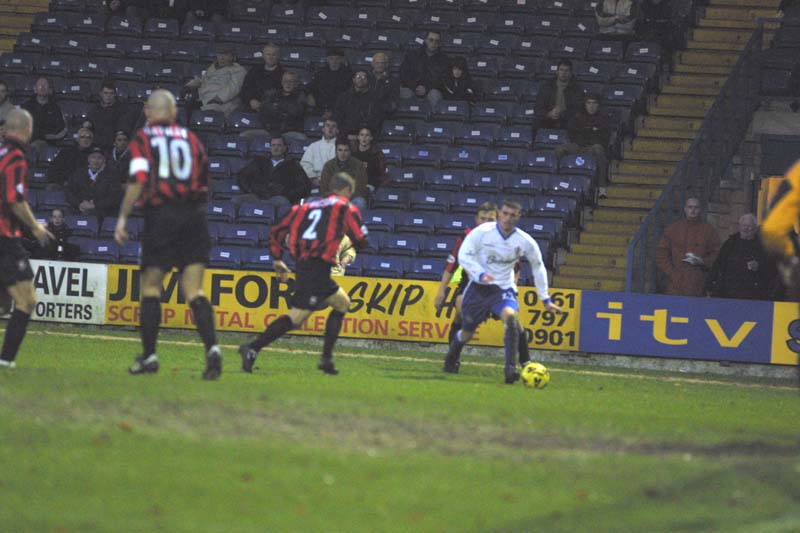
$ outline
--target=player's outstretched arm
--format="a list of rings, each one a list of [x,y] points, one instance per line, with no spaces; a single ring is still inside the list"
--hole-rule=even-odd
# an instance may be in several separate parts
[[[126,192],[121,205],[114,237],[116,242],[121,245],[125,244],[128,239],[128,235],[126,227],[128,218],[132,210],[135,203],[139,198],[142,192],[143,187],[141,183],[129,183],[127,187]]]

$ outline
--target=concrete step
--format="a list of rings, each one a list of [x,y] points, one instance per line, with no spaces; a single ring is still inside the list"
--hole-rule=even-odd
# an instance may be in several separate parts
[[[553,287],[564,288],[609,291],[625,291],[625,284],[624,280],[604,280],[591,277],[585,277],[563,276],[554,276]]]
[[[658,95],[655,100],[658,106],[672,107],[676,108],[708,110],[713,104],[716,99],[712,97],[696,96],[670,95]]]
[[[691,143],[687,141],[668,139],[647,138],[639,136],[633,140],[630,152],[636,151],[653,152],[685,153],[688,149]]]
[[[699,119],[701,122],[705,115],[707,110],[699,108],[693,108],[675,107],[662,105],[649,106],[648,111],[651,115],[676,118]]]
[[[610,180],[614,185],[636,185],[657,186],[662,187],[668,183],[670,177],[650,176],[645,176],[638,174],[633,174],[615,173],[611,175]]]
[[[777,10],[780,4],[781,0],[710,0],[708,5],[717,6],[733,6],[746,7],[763,8],[770,7]]]
[[[615,207],[641,209],[648,210],[652,208],[653,204],[652,200],[631,199],[617,198],[608,198],[604,199],[600,199],[598,203],[599,207]]]
[[[698,27],[703,28],[730,29],[745,30],[754,31],[758,24],[752,20],[742,20],[720,19],[704,19],[698,22]]]
[[[14,30],[27,31],[30,29],[33,18],[30,14],[4,14],[0,23],[4,29],[4,33],[8,34],[9,30]]]
[[[714,66],[726,66],[731,67],[737,60],[740,54],[738,52],[710,51],[685,50],[678,52],[678,61],[682,63],[693,65]]]
[[[758,17],[768,18],[773,17],[776,13],[776,7],[768,7],[717,5],[719,6],[710,6],[705,9],[703,20],[713,19],[731,21],[755,21]]]
[[[696,134],[692,131],[684,130],[660,129],[656,128],[639,128],[636,133],[638,137],[661,139],[685,140],[690,141],[694,139]]]
[[[683,73],[685,74],[673,74],[669,79],[667,84],[672,85],[690,87],[706,87],[721,88],[727,79],[727,76],[717,75],[695,74]]]
[[[695,132],[702,126],[702,120],[698,120],[690,118],[657,116],[644,116],[642,123],[644,127],[674,130],[683,130]]]
[[[585,254],[616,257],[626,257],[626,247],[621,245],[614,246],[580,243],[573,243],[571,247],[570,253]]]
[[[674,73],[699,74],[710,74],[723,76],[727,76],[730,71],[730,67],[725,65],[718,66],[706,65],[696,65],[677,62],[674,68]]]
[[[677,163],[683,158],[684,154],[675,152],[675,153],[634,150],[626,153],[625,158],[626,161],[664,162],[668,162]]]
[[[620,280],[624,281],[626,276],[626,268],[603,266],[598,265],[594,266],[581,266],[561,265],[558,270],[558,276],[571,277],[599,278],[605,280]]]
[[[686,50],[697,51],[729,51],[733,50],[740,51],[745,47],[746,43],[733,43],[713,41],[698,41],[695,40],[687,42]]]
[[[607,188],[609,198],[616,199],[647,200],[653,202],[660,196],[663,190],[663,186],[633,185],[628,184],[624,185],[615,183]]]
[[[602,266],[609,267],[615,267],[625,269],[627,266],[627,256],[619,257],[590,254],[579,254],[572,252],[566,256],[566,261],[565,265],[580,267],[598,267]],[[559,266],[559,274],[563,268],[564,265]]]
[[[639,228],[640,224],[638,221],[626,223],[618,222],[604,222],[593,220],[588,222],[584,226],[584,232],[587,233],[613,234],[620,235],[631,235]]]
[[[675,95],[696,96],[717,96],[720,91],[720,87],[685,86],[668,84],[662,88],[661,94]]]
[[[615,173],[634,174],[648,176],[657,176],[668,177],[672,175],[675,165],[671,163],[655,162],[636,162],[627,160],[618,162],[616,166],[612,169]]]
[[[719,43],[741,44],[743,45],[747,43],[752,35],[752,31],[730,29],[700,28],[694,28],[689,31],[689,41],[708,43],[712,42]]]
[[[592,222],[605,223],[614,223],[629,224],[639,226],[648,213],[648,210],[636,209],[608,208],[603,209],[595,209],[592,218]]]
[[[597,233],[593,233],[581,232],[580,239],[581,244],[591,245],[612,246],[627,246],[632,235],[616,235]]]

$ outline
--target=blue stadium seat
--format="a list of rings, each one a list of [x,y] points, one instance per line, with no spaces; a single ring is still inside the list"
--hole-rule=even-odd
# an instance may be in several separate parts
[[[238,133],[252,129],[264,129],[257,114],[248,112],[238,111],[233,111],[228,117],[226,121],[226,130],[230,133]]]
[[[409,208],[410,194],[407,190],[381,187],[374,192],[370,202],[370,209],[383,209],[406,210]]]
[[[541,193],[543,189],[543,184],[550,175],[527,174],[509,173],[503,175],[502,188],[503,192],[510,194],[522,194],[528,196],[534,196]]]
[[[268,239],[270,227],[261,224],[220,224],[217,242],[221,245],[250,246],[254,247]]]
[[[90,262],[115,263],[119,260],[119,246],[112,240],[88,238],[79,238],[70,239],[70,243],[78,245],[80,249],[79,260]]]
[[[520,34],[527,33],[528,28],[531,24],[531,18],[529,15],[520,13],[502,13],[497,15],[490,27],[491,32],[500,34],[505,33]]]
[[[393,232],[395,228],[395,221],[396,211],[388,209],[371,209],[363,213],[363,222],[372,235],[372,232]]]
[[[480,168],[487,170],[504,171],[514,171],[518,168],[520,158],[524,155],[517,150],[509,148],[492,148],[487,150],[480,164]]]
[[[497,203],[497,193],[493,194],[481,192],[464,192],[460,193],[452,193],[450,211],[453,213],[461,213],[472,214],[476,213],[479,206],[486,202],[493,202]]]
[[[390,167],[388,173],[390,180],[390,186],[396,188],[402,188],[415,190],[419,189],[425,178],[426,172],[429,169],[424,168],[408,167],[401,168],[395,167]]]
[[[594,39],[590,42],[586,58],[591,61],[599,61],[618,62],[622,61],[624,53],[623,43],[620,41],[606,41]]]
[[[633,42],[628,45],[625,55],[626,62],[659,63],[661,58],[661,49],[659,44],[651,42]]]
[[[66,13],[54,13],[49,12],[45,13],[37,13],[34,17],[31,29],[35,32],[51,32],[59,34],[63,34],[67,32],[68,23]]]
[[[403,257],[387,257],[367,256],[363,258],[362,269],[362,275],[368,277],[377,277],[402,278],[405,271]]]
[[[521,148],[530,149],[532,145],[533,137],[530,126],[525,126],[518,125],[514,126],[506,126],[500,128],[496,135],[494,145],[500,148]]]
[[[632,63],[628,62],[619,68],[611,81],[615,84],[629,84],[643,86],[649,85],[654,78],[658,67],[656,64],[648,63]]]
[[[485,149],[480,147],[472,146],[460,146],[458,147],[448,147],[445,151],[442,160],[442,167],[446,169],[477,169],[484,156]]]
[[[35,166],[30,168],[28,176],[28,185],[30,189],[29,193],[34,191],[33,190],[43,189],[47,187],[48,183],[47,176],[47,168]]]
[[[145,60],[156,62],[161,60],[165,54],[165,52],[170,46],[169,41],[146,40],[135,40],[130,43],[127,49],[127,56],[132,59]]]
[[[332,45],[339,48],[361,50],[368,38],[367,31],[359,28],[346,27],[346,28],[333,30],[329,35],[328,42]]]
[[[94,238],[98,236],[99,228],[98,221],[95,216],[77,215],[67,215],[65,218],[65,222],[70,229],[74,237],[87,237]]]
[[[414,257],[419,253],[421,237],[416,234],[390,234],[381,241],[379,253],[385,255],[395,256]]]
[[[65,194],[63,191],[40,191],[38,196],[37,207],[40,211],[50,211],[56,208],[64,208],[68,206]]]
[[[207,42],[213,40],[215,33],[213,24],[209,22],[199,21],[189,21],[187,20],[181,28],[181,39],[188,40],[205,41]]]
[[[0,58],[0,69],[5,73],[29,74],[33,72],[36,64],[39,60],[38,54],[20,53],[4,53]]]
[[[138,61],[123,59],[109,62],[109,73],[115,80],[144,81],[148,68]]]
[[[418,139],[420,143],[447,144],[452,144],[457,132],[463,129],[463,125],[454,123],[430,123],[422,122],[417,124],[415,128]]]
[[[436,145],[430,146],[408,145],[403,149],[402,156],[404,164],[435,167],[439,166],[442,159],[442,148]]]
[[[462,10],[462,4],[461,0],[428,0],[428,8],[435,12],[446,11],[453,11],[457,12]],[[446,13],[452,19],[455,13]]]
[[[131,42],[128,38],[117,36],[100,36],[88,42],[88,47],[89,55],[93,57],[100,57],[123,60],[131,46]],[[110,69],[114,64],[109,64]]]
[[[536,240],[543,240],[551,242],[560,242],[562,238],[563,224],[563,220],[557,218],[525,217],[525,224],[519,223],[520,227],[533,236]]]
[[[119,254],[118,259],[121,264],[138,264],[141,256],[141,243],[136,241],[130,240],[120,247],[119,248]]]
[[[371,51],[387,51],[394,52],[393,56],[399,54],[401,46],[406,40],[407,34],[405,31],[393,29],[377,29],[368,34],[365,44],[365,49]]]
[[[27,32],[23,32],[18,35],[16,44],[14,46],[14,53],[27,53],[46,54],[50,52],[51,42],[51,36],[45,33],[38,33],[34,34]]]
[[[537,70],[538,64],[536,59],[521,57],[510,57],[500,61],[498,68],[498,75],[501,80],[515,79],[520,80],[529,80],[533,78]]]
[[[592,13],[591,16],[585,17],[569,17],[563,30],[563,35],[569,37],[575,37],[590,38],[595,36],[598,32],[598,28],[596,19]]]
[[[185,62],[194,65],[198,63],[200,59],[200,55],[206,53],[207,44],[188,41],[173,42],[172,46],[165,50],[163,54],[163,59],[169,61]]]
[[[533,58],[542,58],[547,57],[550,49],[554,46],[555,38],[550,36],[535,36],[524,35],[515,37],[511,44],[512,55],[523,58],[528,62]]]
[[[271,224],[276,221],[277,209],[276,204],[266,200],[255,200],[241,203],[235,220],[239,223],[264,224]]]
[[[407,99],[401,99],[397,109],[393,115],[393,118],[398,119],[421,120],[427,120],[431,114],[431,109],[427,100],[414,98]]]
[[[267,19],[269,12],[269,3],[263,2],[229,2],[228,13],[230,20],[240,22],[257,22],[263,24]]]
[[[117,35],[133,37],[138,37],[142,36],[143,28],[143,23],[140,18],[134,17],[113,16],[109,18],[107,25],[107,33],[110,35]]]
[[[428,234],[433,233],[435,226],[436,215],[430,212],[418,211],[404,212],[397,213],[395,220],[395,231],[405,233]]]
[[[555,16],[552,14],[541,14],[531,18],[527,27],[528,33],[539,36],[550,36],[557,37],[561,35],[568,22],[568,18],[566,17]]]
[[[290,33],[289,40],[289,45],[293,47],[323,47],[326,45],[328,38],[327,33],[321,28],[306,27],[296,29]]]
[[[209,154],[213,156],[228,156],[244,158],[247,152],[247,144],[248,140],[237,135],[222,135],[212,134],[207,136],[205,144]]]
[[[377,21],[377,29],[385,29],[412,30],[416,19],[416,11],[409,9],[397,9],[391,8],[386,10],[382,10],[378,12]]]
[[[465,230],[471,228],[475,223],[477,208],[471,213],[441,213],[437,219],[435,230],[436,235],[444,236],[447,235],[460,237],[464,235]]]
[[[512,125],[530,126],[535,116],[535,107],[533,101],[527,101],[520,104],[517,104],[511,111],[510,121]]]
[[[444,259],[425,257],[411,258],[407,263],[407,267],[405,273],[406,276],[412,279],[418,279],[436,281],[440,279],[446,263]]]
[[[644,91],[643,87],[635,85],[613,84],[606,89],[604,103],[611,106],[635,107],[641,101]]]
[[[618,67],[615,63],[601,62],[594,60],[590,60],[576,65],[574,70],[576,80],[580,81],[582,87],[584,83],[597,83],[606,84],[610,83],[612,76]]]
[[[581,2],[577,0],[538,0],[538,12],[544,14],[560,16],[568,16],[573,14],[577,7]]]
[[[88,50],[83,53],[83,57],[77,57],[71,61],[71,70],[73,77],[92,79],[102,79],[106,77],[108,71],[105,59],[93,57],[92,58],[86,57]]]
[[[469,174],[466,178],[465,189],[466,191],[475,192],[498,193],[502,187],[502,173],[493,171],[479,171]]]
[[[241,257],[241,267],[246,270],[263,271],[267,271],[272,270],[272,257],[267,249],[259,248],[250,248],[243,250]]]
[[[331,28],[338,27],[343,19],[348,22],[353,12],[340,6],[324,5],[319,6],[313,5],[308,7],[306,14],[306,24],[313,26],[321,26],[327,28]]]
[[[304,15],[303,11],[299,6],[284,4],[274,4],[270,10],[269,21],[270,24],[276,24],[288,26],[296,28],[302,26],[304,22]]]
[[[422,239],[419,254],[422,257],[431,257],[444,259],[448,257],[452,251],[459,237],[454,235],[428,235]]]
[[[413,142],[415,135],[415,127],[414,123],[406,120],[386,120],[383,123],[380,135],[381,140],[392,142]]]
[[[213,201],[208,203],[207,210],[207,216],[209,221],[232,222],[236,219],[236,206],[229,201],[221,201]]]
[[[476,13],[469,11],[465,11],[455,15],[451,20],[451,26],[454,31],[459,32],[481,34],[487,31],[489,23],[493,21],[493,17],[482,14],[480,17]]]
[[[225,118],[224,113],[217,111],[206,111],[198,110],[193,112],[189,120],[189,127],[193,130],[203,132],[220,133],[224,130],[225,124]]]
[[[532,212],[535,216],[544,217],[549,217],[561,219],[567,222],[571,220],[575,211],[576,205],[576,201],[570,198],[559,196],[543,196],[538,196],[533,199]]]
[[[531,83],[523,80],[517,80],[501,79],[499,80],[486,80],[482,85],[482,91],[485,98],[495,101],[502,101],[515,102],[519,101],[522,92],[524,88],[524,84]]]
[[[388,237],[389,233],[381,231],[371,231],[368,235],[367,245],[359,250],[359,258],[361,254],[368,255],[378,255],[380,247],[384,239]]]
[[[466,124],[457,134],[455,140],[459,145],[480,146],[490,146],[499,132],[500,126],[496,124],[491,124],[485,123],[483,124]]]
[[[325,54],[322,49],[315,48],[293,47],[283,47],[281,50],[281,62],[287,67],[303,69],[310,69],[325,62]]]
[[[592,179],[586,175],[580,175],[558,174],[560,175],[549,176],[545,183],[545,194],[550,195],[554,195],[567,196],[575,199],[580,202],[584,201],[588,197],[592,184]]]
[[[89,13],[77,13],[69,16],[67,20],[68,28],[70,32],[82,33],[96,35],[101,35],[104,33],[106,24],[106,15]]]
[[[466,121],[469,116],[469,106],[467,102],[462,101],[440,100],[433,109],[432,116],[433,120],[448,121],[453,121],[462,122]]]
[[[410,202],[410,207],[412,211],[420,211],[447,212],[450,206],[451,194],[454,194],[446,191],[426,190],[411,191],[409,196]]]
[[[241,265],[241,260],[243,249],[237,246],[225,245],[218,245],[211,248],[209,260],[209,267],[213,268],[228,269],[238,269]]]
[[[497,78],[498,72],[497,60],[493,57],[473,57],[468,58],[468,68],[470,73],[473,77],[494,79]]]
[[[450,54],[466,56],[471,56],[475,51],[477,45],[478,35],[473,33],[460,33],[448,34],[442,34],[441,48],[445,53]]]
[[[178,39],[180,32],[180,27],[176,19],[156,18],[151,16],[145,23],[143,30],[143,35],[148,38],[165,39]]]
[[[117,217],[104,217],[97,234],[100,239],[113,239],[117,222]],[[128,222],[126,226],[130,240],[138,240],[142,232],[144,224],[144,219],[137,217],[129,217]]]
[[[211,175],[215,180],[222,179],[227,179],[231,177],[230,169],[229,167],[227,158],[219,157],[213,157],[209,157],[209,171]]]
[[[60,148],[52,145],[47,144],[38,152],[37,161],[36,159],[38,165],[47,167],[52,163],[53,159],[57,156],[60,151]]]
[[[567,130],[556,129],[540,128],[536,133],[534,139],[534,150],[544,150],[553,149],[558,146],[569,142]]]
[[[470,174],[470,170],[459,170],[432,170],[426,174],[424,184],[426,189],[434,191],[450,191],[455,192],[462,191]]]
[[[551,173],[555,173],[556,169],[556,161],[555,156],[552,150],[548,150],[544,151],[540,150],[536,150],[526,154],[524,159],[521,162],[521,166],[523,171],[538,173],[538,172]]]
[[[260,34],[262,25],[254,22],[230,21],[232,22],[224,22],[219,24],[216,29],[216,40],[219,41],[234,43],[247,43],[251,41],[253,37]]]
[[[215,200],[229,200],[241,194],[241,190],[237,182],[233,180],[218,180],[216,179],[212,181],[212,198]]]
[[[36,66],[37,75],[43,75],[49,77],[58,77],[63,78],[68,75],[70,66],[68,62],[64,57],[59,57],[50,56],[48,57],[42,57]],[[59,88],[64,87],[65,83],[58,84],[55,79],[50,78],[57,95],[59,92]]]
[[[483,56],[503,56],[507,55],[508,51],[511,47],[514,36],[509,34],[489,33],[491,34],[479,36],[476,42],[476,53]]]
[[[185,68],[185,63],[177,62],[162,62],[147,71],[147,78],[149,82],[160,86],[166,84],[175,84],[182,83],[184,79],[188,77]]]
[[[585,58],[589,47],[590,39],[575,37],[562,37],[551,49],[551,57],[568,58],[575,60],[581,60]]]
[[[488,123],[502,125],[507,122],[509,115],[509,104],[502,102],[482,102],[476,104],[472,110],[470,119],[474,123]]]
[[[589,152],[574,154],[563,156],[558,163],[559,173],[566,174],[595,175],[597,171],[597,163],[593,155]]]

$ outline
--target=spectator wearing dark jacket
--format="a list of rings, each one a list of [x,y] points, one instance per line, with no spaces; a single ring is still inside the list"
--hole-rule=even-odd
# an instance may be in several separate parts
[[[370,88],[368,75],[365,70],[356,70],[352,79],[352,88],[339,96],[334,111],[334,118],[339,125],[340,133],[347,136],[351,140],[355,140],[361,127],[366,127],[373,131],[379,131],[383,120],[382,106],[377,100],[375,95]]]
[[[400,72],[401,87],[400,92],[400,97],[405,99],[415,97],[427,97],[432,107],[442,98],[441,87],[450,68],[450,59],[440,50],[441,36],[436,32],[428,32],[424,44],[418,49],[407,52],[401,65]]]
[[[123,183],[127,182],[131,158],[130,150],[128,150],[129,140],[128,132],[120,130],[116,132],[114,139],[114,145],[109,154],[107,161],[117,167],[117,171]]]
[[[389,185],[390,180],[385,156],[381,150],[373,144],[373,135],[369,128],[360,128],[357,139],[351,142],[351,151],[352,157],[361,161],[366,166],[367,180],[367,186],[370,192],[380,187]]]
[[[35,83],[33,96],[22,104],[22,108],[28,111],[33,119],[33,133],[31,139],[31,144],[38,148],[37,143],[54,143],[63,139],[67,130],[61,107],[53,100],[52,87],[47,77],[39,77]]]
[[[106,165],[106,157],[101,147],[94,147],[90,152],[86,166],[75,171],[70,178],[66,188],[67,201],[72,208],[84,215],[95,215],[100,219],[109,216],[116,216],[122,200],[123,194],[122,183],[113,166]]]
[[[290,158],[286,158],[287,147],[286,140],[281,136],[274,136],[271,140],[269,157],[259,156],[255,158],[238,173],[237,181],[242,192],[240,196],[233,198],[234,202],[239,203],[252,200],[282,197],[291,203],[296,203],[310,194],[312,183],[297,160]]]
[[[444,80],[441,92],[444,98],[448,100],[461,100],[472,101],[476,98],[476,94],[466,61],[462,56],[453,58],[450,70]]]
[[[259,111],[263,100],[268,92],[281,90],[281,83],[284,72],[283,66],[279,62],[280,49],[275,45],[267,43],[262,50],[263,66],[259,65],[254,66],[250,69],[245,77],[240,94],[240,98],[244,106],[248,111],[255,112]]]
[[[116,86],[112,80],[102,81],[99,97],[99,102],[91,107],[87,116],[94,126],[95,143],[108,150],[113,146],[115,134],[119,130],[129,131],[130,127],[128,123],[128,108],[117,99]]]
[[[83,127],[78,130],[77,139],[77,144],[67,146],[61,149],[51,163],[47,170],[48,189],[60,189],[64,187],[73,173],[77,170],[85,167],[89,153],[94,146],[94,135],[92,130],[87,127]]]
[[[373,55],[373,59],[371,65],[372,70],[371,75],[371,89],[374,93],[376,98],[381,105],[384,117],[390,116],[397,110],[400,97],[400,83],[398,78],[390,74],[389,67],[389,56],[383,52],[379,52]]]
[[[339,95],[348,90],[351,85],[352,71],[345,61],[344,54],[339,48],[332,48],[327,51],[326,65],[316,71],[310,86],[310,92],[312,99],[312,104],[318,114],[326,118],[332,117],[334,108]]]
[[[571,119],[567,127],[570,142],[557,147],[555,151],[556,158],[560,160],[562,156],[583,153],[592,153],[598,167],[597,178],[598,195],[602,198],[607,197],[608,175],[607,171],[608,165],[608,148],[610,140],[610,120],[607,114],[599,112],[599,97],[589,93],[584,100],[584,108]]]
[[[707,289],[712,297],[766,300],[770,298],[777,284],[777,272],[775,264],[768,255],[760,240],[756,218],[753,214],[749,213],[741,216],[738,222],[738,232],[731,235],[722,246],[718,255],[712,266],[707,278]]]
[[[47,229],[54,237],[54,239],[49,240],[43,247],[35,243],[36,250],[33,257],[44,259],[71,261],[76,259],[80,252],[79,246],[68,242],[73,232],[65,222],[64,213],[62,209],[57,208],[52,211],[51,217],[47,225]]]
[[[535,123],[534,130],[541,128],[565,129],[571,118],[581,109],[583,101],[583,92],[574,79],[572,69],[572,62],[566,58],[558,61],[556,78],[541,85],[535,104]]]
[[[298,75],[292,71],[288,71],[283,74],[280,90],[268,92],[260,107],[259,117],[268,132],[272,134],[283,134],[294,140],[302,141],[306,139],[304,132],[304,122],[308,101],[304,92],[299,89]]]

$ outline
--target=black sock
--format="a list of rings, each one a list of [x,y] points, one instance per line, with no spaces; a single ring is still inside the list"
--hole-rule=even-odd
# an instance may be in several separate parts
[[[201,295],[193,299],[190,303],[190,307],[192,311],[196,325],[197,330],[202,340],[207,351],[213,346],[217,344],[217,340],[212,307],[209,301],[206,297]]]
[[[330,313],[326,322],[322,355],[322,359],[330,360],[333,356],[333,349],[340,332],[345,314],[334,309]]]
[[[152,354],[156,353],[156,345],[161,317],[161,311],[160,298],[154,297],[146,297],[142,299],[140,324],[142,344],[143,348],[143,356],[147,357]]]
[[[453,364],[458,363],[460,360],[462,350],[466,343],[462,342],[457,334],[459,332],[457,331],[452,340],[449,346],[448,352],[446,356],[446,363]]]
[[[519,335],[519,361],[522,366],[530,362],[530,349],[528,343],[528,338],[526,333],[524,329],[520,328]]]
[[[457,314],[452,323],[450,327],[448,339],[448,343],[451,344],[456,334],[461,328],[462,324],[460,314]]]
[[[518,360],[519,340],[519,330],[515,320],[506,322],[504,343],[506,368],[516,368]]]
[[[268,345],[275,340],[279,338],[294,327],[288,315],[283,315],[271,323],[250,345],[254,350],[259,351],[264,347]]]
[[[0,356],[4,361],[14,361],[17,355],[18,350],[24,338],[30,318],[30,315],[16,308],[12,313],[7,326]]]

